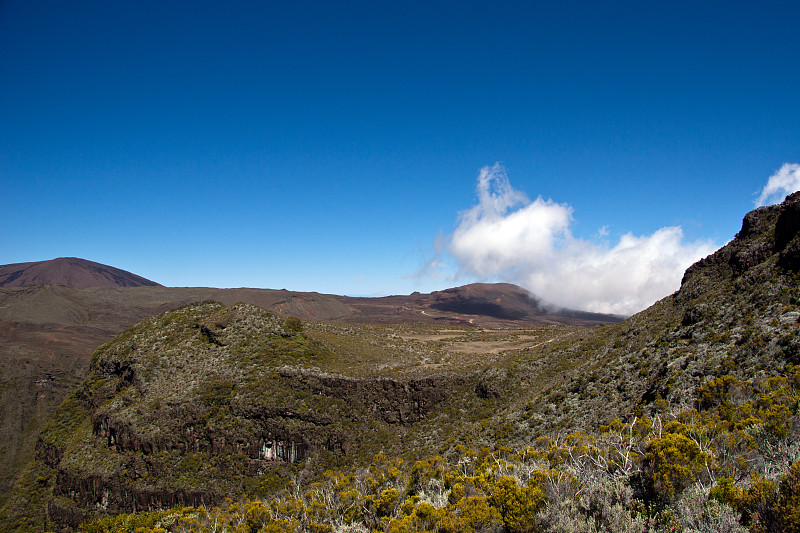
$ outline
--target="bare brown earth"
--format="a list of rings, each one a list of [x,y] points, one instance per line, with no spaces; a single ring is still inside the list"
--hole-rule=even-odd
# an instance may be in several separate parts
[[[120,286],[125,287],[148,286],[158,286],[159,284],[142,277],[120,269],[74,257],[69,257],[43,261],[12,264],[0,266],[0,287],[17,287],[38,284],[54,283],[79,288],[103,286]]]

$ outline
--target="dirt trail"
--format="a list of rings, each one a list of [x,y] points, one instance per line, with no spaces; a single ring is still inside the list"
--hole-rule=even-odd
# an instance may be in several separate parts
[[[552,342],[575,334],[576,333],[574,330],[573,332],[565,333],[565,334],[554,337],[547,340],[534,345],[529,348],[530,349],[537,348],[544,345]]]

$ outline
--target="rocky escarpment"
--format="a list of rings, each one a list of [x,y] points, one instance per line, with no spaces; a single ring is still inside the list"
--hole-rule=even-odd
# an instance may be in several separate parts
[[[201,490],[161,488],[152,487],[148,488],[132,487],[130,484],[96,475],[87,476],[64,470],[59,470],[54,483],[53,497],[47,504],[48,520],[52,525],[62,528],[75,528],[92,515],[91,509],[114,509],[148,510],[181,506],[190,506],[217,505],[225,500],[224,494]],[[167,477],[170,472],[163,472]]]
[[[50,472],[47,505],[50,527],[70,529],[94,513],[127,512],[181,505],[213,504],[246,488],[259,487],[271,476],[286,476],[320,453],[343,461],[354,455],[377,452],[447,405],[454,390],[476,396],[473,377],[443,375],[404,380],[387,377],[355,377],[324,370],[331,357],[325,348],[304,336],[299,320],[282,318],[247,303],[230,306],[204,301],[142,322],[96,350],[87,380],[60,407],[52,424],[39,438],[36,460]]]
[[[419,379],[399,380],[382,377],[366,379],[287,367],[279,369],[279,374],[283,377],[294,380],[293,386],[341,400],[364,409],[374,417],[392,424],[410,424],[424,419],[426,415],[447,399],[447,394],[452,388],[466,385],[472,378],[452,376],[435,376]]]
[[[616,394],[603,393],[611,405],[621,406],[615,416],[651,408],[660,402],[685,408],[694,405],[697,389],[713,379],[728,375],[744,381],[761,380],[790,374],[794,365],[800,364],[800,230],[800,193],[794,193],[781,204],[758,208],[744,216],[741,229],[732,241],[686,270],[680,290],[618,326],[604,339],[607,344],[595,352],[598,366],[609,360],[617,361]],[[794,426],[798,431],[787,443],[800,438],[800,422]],[[598,373],[601,380],[608,379],[606,369]],[[630,380],[630,374],[637,374],[642,379]]]
[[[705,291],[719,289],[713,285],[740,277],[749,270],[757,266],[777,268],[785,272],[796,272],[800,270],[800,191],[787,197],[782,204],[761,207],[750,212],[744,217],[741,229],[732,241],[713,254],[689,267],[684,275],[679,293],[675,296],[682,302],[698,297]]]

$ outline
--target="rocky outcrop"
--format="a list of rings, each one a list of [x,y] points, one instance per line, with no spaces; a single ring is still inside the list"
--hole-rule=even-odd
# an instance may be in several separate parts
[[[63,450],[61,447],[45,442],[42,438],[38,438],[36,445],[36,458],[48,466],[53,467],[57,466],[63,455]]]
[[[233,415],[243,420],[240,431],[229,431],[213,430],[204,425],[202,418],[208,414],[207,410],[191,406],[183,406],[172,411],[167,418],[172,420],[175,430],[167,433],[141,434],[130,421],[115,418],[106,413],[93,413],[92,418],[93,433],[103,438],[107,446],[119,453],[134,452],[149,455],[161,452],[177,451],[181,453],[205,453],[213,455],[243,454],[249,458],[270,461],[299,462],[312,452],[323,448],[335,453],[346,453],[348,437],[340,432],[329,431],[333,421],[324,417],[309,416],[286,410],[235,409]],[[289,432],[285,427],[287,419],[303,425],[304,431]]]
[[[57,474],[53,496],[69,499],[81,508],[108,511],[123,511],[132,512],[182,506],[191,506],[214,505],[224,500],[224,495],[203,490],[140,488],[128,484],[94,475],[83,475],[60,469]],[[50,516],[54,522],[72,521],[73,516]],[[61,508],[65,510],[71,508],[62,504]],[[73,512],[69,515],[77,514]]]
[[[754,267],[774,260],[775,265],[787,270],[794,271],[800,270],[800,191],[787,197],[782,204],[761,207],[750,212],[743,218],[742,227],[733,240],[713,254],[699,261],[687,269],[683,277],[680,291],[677,295],[684,301],[695,298],[711,288],[714,284],[740,276]]]
[[[741,229],[732,241],[714,253],[687,269],[678,292],[659,303],[658,318],[650,308],[628,322],[643,322],[649,325],[644,331],[650,337],[648,351],[651,361],[660,360],[669,366],[669,373],[661,367],[651,378],[651,390],[658,390],[664,398],[687,396],[709,376],[731,374],[746,380],[755,373],[781,372],[786,363],[797,364],[800,345],[797,334],[797,320],[799,303],[797,278],[800,271],[800,192],[788,196],[781,204],[757,208],[744,216]],[[671,315],[680,317],[677,323],[663,322],[660,327],[668,326],[667,330],[652,332],[653,325]],[[644,403],[653,396],[644,395]]]
[[[781,206],[781,210],[776,222],[775,229],[775,252],[779,254],[778,261],[778,265],[789,270],[796,271],[800,271],[800,193],[795,193],[787,198],[787,199]]]
[[[281,368],[279,373],[286,378],[297,380],[297,385],[320,394],[344,400],[365,409],[376,418],[392,424],[411,424],[421,420],[447,398],[447,391],[454,386],[462,384],[467,380],[463,377],[433,376],[425,378],[402,381],[389,378],[362,379],[313,371],[290,368]]]

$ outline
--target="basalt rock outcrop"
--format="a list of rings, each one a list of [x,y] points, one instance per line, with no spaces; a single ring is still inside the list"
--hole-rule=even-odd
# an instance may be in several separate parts
[[[282,377],[295,380],[293,386],[343,400],[349,404],[358,406],[368,412],[374,417],[392,424],[410,424],[421,420],[447,398],[447,392],[456,386],[463,386],[470,378],[444,376],[435,376],[419,379],[399,380],[383,377],[367,379],[293,368],[280,368],[279,373]]]
[[[739,277],[754,267],[776,267],[789,273],[800,271],[800,191],[787,197],[782,204],[760,207],[750,212],[743,218],[742,227],[733,240],[713,254],[689,267],[684,275],[678,297],[684,300],[698,297],[702,292],[712,288],[712,284],[716,284]]]

